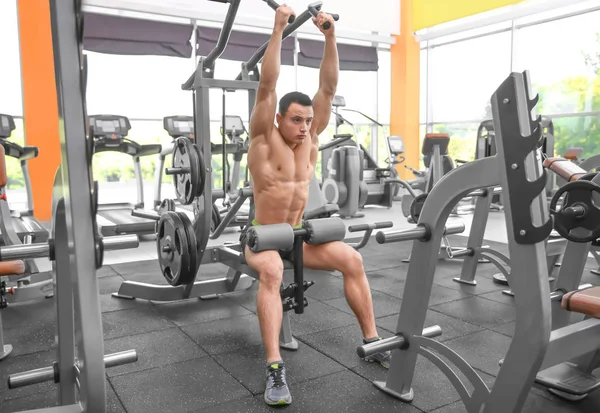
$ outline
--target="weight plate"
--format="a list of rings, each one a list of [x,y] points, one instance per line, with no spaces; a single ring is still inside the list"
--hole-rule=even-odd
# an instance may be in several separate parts
[[[421,212],[427,197],[427,193],[422,193],[424,194],[420,194],[411,202],[410,207],[410,215],[412,219],[413,219],[415,223],[418,222]]]
[[[93,184],[91,197],[93,216],[95,220],[98,210],[98,182],[93,180]]]
[[[584,180],[579,180],[570,182],[559,188],[553,197],[550,204],[550,212],[553,216],[554,228],[559,234],[569,241],[581,243],[585,243],[594,241],[600,237],[600,207],[595,204],[593,198],[595,193],[600,194],[600,186],[592,182]],[[577,207],[583,208],[585,212],[581,215],[575,215],[572,209]],[[564,195],[562,206],[558,210],[557,206],[559,199]],[[587,235],[581,234],[581,230],[575,233],[572,232],[578,229],[582,229],[587,230]]]
[[[103,266],[104,250],[103,238],[98,232],[96,228],[95,234],[96,262],[96,269],[99,269]]]
[[[187,138],[177,138],[174,143],[174,148],[172,160],[172,167],[181,169],[183,171],[173,174],[173,181],[177,198],[182,204],[188,205],[192,203],[196,193],[198,192],[199,180],[199,164],[198,153],[194,148],[194,144]]]
[[[195,148],[198,159],[199,171],[199,181],[197,189],[195,193],[197,197],[201,196],[204,192],[206,179],[206,167],[202,153],[197,145],[193,145],[194,149]]]
[[[171,199],[166,199],[161,202],[161,203],[158,210],[158,214],[161,215],[165,213],[166,212],[175,212],[176,208],[175,203],[175,201]]]
[[[188,237],[181,219],[176,212],[167,212],[161,216],[158,223],[157,240],[157,251],[159,264],[164,277],[170,285],[175,286],[181,285],[183,280],[189,272],[191,258],[189,254],[190,249],[188,244]]]
[[[213,233],[219,225],[221,222],[221,216],[218,208],[214,203],[212,206],[212,210],[211,227],[210,232]]]
[[[180,284],[189,284],[194,282],[198,270],[197,257],[197,239],[193,225],[187,214],[183,212],[179,212],[178,214],[183,224],[187,237],[189,249],[188,252],[190,258],[188,271],[184,272],[180,275]]]

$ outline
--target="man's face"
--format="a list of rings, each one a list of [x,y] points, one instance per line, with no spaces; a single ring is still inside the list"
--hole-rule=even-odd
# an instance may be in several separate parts
[[[309,138],[311,125],[313,120],[313,110],[312,106],[303,106],[297,103],[292,103],[289,107],[285,115],[277,114],[277,120],[280,133],[286,142],[290,145],[300,145],[305,139]]]

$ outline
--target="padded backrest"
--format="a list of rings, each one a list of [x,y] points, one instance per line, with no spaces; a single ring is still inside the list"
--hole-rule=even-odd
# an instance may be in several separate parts
[[[440,147],[440,154],[446,156],[450,139],[449,134],[445,133],[427,133],[423,141],[422,152],[423,155],[429,155],[433,153],[433,147],[437,145]]]
[[[562,178],[568,182],[575,181],[588,174],[588,172],[569,160],[562,158],[547,158],[544,162],[544,167],[551,171]]]
[[[568,149],[567,150],[563,156],[564,158],[571,161],[575,161],[579,160],[583,152],[583,148],[579,147],[572,147]]]

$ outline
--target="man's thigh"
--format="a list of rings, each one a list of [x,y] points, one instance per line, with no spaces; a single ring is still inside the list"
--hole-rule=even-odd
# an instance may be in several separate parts
[[[268,271],[271,272],[276,269],[280,269],[283,275],[283,263],[279,252],[275,250],[269,250],[256,253],[253,252],[245,245],[245,260],[250,267],[260,275]]]
[[[356,254],[358,254],[354,249],[344,242],[338,241],[326,243],[325,244],[315,245],[304,244],[303,255],[304,267],[317,270],[336,270],[342,272],[353,262]]]

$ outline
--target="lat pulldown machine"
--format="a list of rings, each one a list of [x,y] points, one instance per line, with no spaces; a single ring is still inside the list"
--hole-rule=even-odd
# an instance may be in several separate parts
[[[186,214],[166,209],[153,217],[158,221],[157,249],[160,268],[169,285],[159,285],[130,281],[125,281],[114,296],[124,298],[138,298],[156,301],[173,301],[195,297],[208,298],[248,289],[258,276],[246,263],[239,242],[208,247],[212,210],[214,202],[212,183],[212,168],[207,161],[212,156],[212,145],[210,140],[209,107],[209,90],[213,88],[248,91],[249,115],[255,103],[259,76],[257,65],[265,53],[268,43],[259,48],[248,62],[242,63],[242,70],[236,80],[214,79],[214,63],[224,50],[241,0],[230,0],[227,14],[216,47],[207,57],[200,57],[196,71],[181,88],[193,91],[195,115],[194,120],[195,143],[186,137],[176,139],[172,166],[168,173],[173,175],[177,193],[185,196],[178,199],[184,203],[196,202],[198,209],[192,223]],[[320,243],[343,239],[346,233],[345,225],[339,218],[311,219],[307,220],[304,229],[292,229],[288,224],[268,225],[249,229],[249,248],[256,252],[266,249],[294,248],[295,262],[284,260],[285,274],[293,273],[294,282],[282,287],[280,294],[285,311],[283,315],[280,342],[282,348],[294,350],[299,347],[291,332],[289,310],[301,314],[308,303],[303,294],[312,283],[304,280],[301,254],[303,242]],[[313,16],[317,15],[322,5],[321,1],[312,4],[283,30],[284,39]],[[229,267],[225,277],[196,280],[207,264],[221,263]],[[360,225],[349,228],[350,232],[365,231],[364,238],[352,247],[359,248],[364,246],[374,229],[391,227],[392,222]],[[252,199],[252,188],[243,188],[228,215],[236,212],[246,199]],[[270,0],[270,6],[276,8],[277,4]],[[251,202],[250,220],[254,207]],[[314,178],[311,185],[319,185]],[[220,225],[228,224],[224,220]]]

